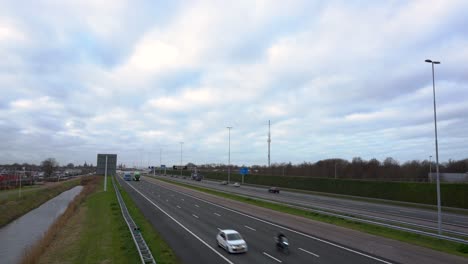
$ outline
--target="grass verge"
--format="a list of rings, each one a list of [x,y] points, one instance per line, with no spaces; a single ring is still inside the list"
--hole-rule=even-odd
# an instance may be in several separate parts
[[[18,191],[13,192],[9,191],[9,193],[0,199],[0,227],[2,227],[21,216],[38,207],[42,204],[63,192],[72,188],[80,184],[80,178],[74,179],[58,183],[47,187],[29,188],[24,193],[23,191],[20,199],[18,196]]]
[[[207,193],[221,197],[230,199],[270,209],[281,212],[299,216],[322,222],[331,224],[356,230],[371,234],[380,236],[424,247],[443,252],[468,258],[468,245],[457,243],[410,233],[373,225],[352,221],[337,217],[324,215],[284,205],[264,201],[222,192],[169,180],[165,179],[157,179],[159,180]]]
[[[172,250],[162,237],[160,235],[154,227],[145,217],[128,194],[126,192],[123,188],[117,185],[125,202],[125,203],[130,214],[137,225],[141,230],[144,238],[152,253],[158,264],[176,264],[181,263]]]
[[[103,192],[103,177],[94,177],[95,181],[92,188],[84,195],[85,189],[70,205],[65,212],[54,224],[40,241],[33,248],[28,251],[23,260],[22,264],[43,263],[126,263],[139,263],[140,259],[129,230],[123,218],[111,180],[108,181],[107,192]],[[159,248],[168,248],[163,252],[168,252],[170,256],[172,252],[164,242],[163,246],[155,245]],[[158,263],[178,263],[167,257],[164,262],[157,259]],[[143,225],[144,231],[151,230]],[[150,233],[149,237],[154,237],[154,234]],[[153,252],[156,258],[160,257]]]

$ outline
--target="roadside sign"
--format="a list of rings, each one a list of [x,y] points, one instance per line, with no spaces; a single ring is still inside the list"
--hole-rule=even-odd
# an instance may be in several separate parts
[[[161,165],[161,169],[165,169],[166,167],[166,165]]]
[[[241,168],[240,169],[240,174],[245,175],[249,173],[249,169],[247,167],[243,167]]]

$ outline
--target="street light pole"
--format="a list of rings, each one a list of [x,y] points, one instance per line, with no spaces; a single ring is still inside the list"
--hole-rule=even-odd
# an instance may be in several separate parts
[[[228,185],[230,182],[230,130],[233,128],[231,127],[227,127],[229,132],[229,142],[228,147],[229,145],[228,150]]]
[[[434,61],[427,59],[424,62],[431,63],[432,67],[433,90],[433,99],[434,115],[435,137],[436,159],[436,174],[437,196],[438,218],[438,234],[440,235],[442,234],[441,225],[442,220],[441,217],[441,207],[440,186],[439,166],[438,153],[438,146],[437,125],[436,106],[435,87],[434,66],[434,64],[440,64],[440,62],[438,61]]]
[[[107,191],[107,169],[108,161],[108,157],[106,154],[105,165],[105,174],[104,187],[104,191]]]
[[[181,157],[180,166],[181,164],[180,171],[180,176],[182,176],[182,147],[184,142],[180,142],[181,146]]]
[[[334,169],[334,173],[335,171],[334,175],[335,177],[333,178],[337,179],[337,169],[336,171],[337,167],[336,168],[337,164],[335,160]]]
[[[432,174],[431,176],[432,172],[432,155],[429,156],[430,160],[430,162],[429,166],[430,164],[429,169],[430,169],[429,172],[429,177],[432,183]]]

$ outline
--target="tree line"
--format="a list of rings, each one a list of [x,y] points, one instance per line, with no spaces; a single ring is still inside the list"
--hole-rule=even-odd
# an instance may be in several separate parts
[[[318,161],[314,163],[310,162],[303,162],[299,164],[285,163],[273,163],[270,167],[261,165],[254,165],[249,167],[251,174],[262,175],[285,176],[297,176],[327,178],[350,179],[379,180],[400,181],[428,181],[428,175],[431,170],[434,174],[436,170],[436,162],[427,160],[422,161],[416,160],[408,161],[401,164],[396,160],[390,157],[380,161],[376,159],[365,160],[359,157],[356,157],[349,161],[342,159],[327,159]],[[451,160],[439,164],[439,171],[442,173],[468,173],[468,158],[461,160]],[[226,171],[228,167],[224,164],[205,164],[197,166],[201,171]],[[235,165],[231,165],[231,173],[238,173],[240,166]]]

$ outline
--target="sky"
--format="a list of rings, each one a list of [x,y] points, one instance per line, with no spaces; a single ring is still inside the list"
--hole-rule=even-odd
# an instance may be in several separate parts
[[[228,163],[240,165],[266,165],[268,161],[268,122],[271,121],[271,163],[291,162],[295,164],[333,158],[350,160],[355,157],[384,159],[389,156],[400,161],[435,159],[432,68],[425,58],[440,61],[435,70],[439,161],[465,159],[468,154],[468,0],[377,1],[144,1],[140,0],[8,1],[2,0],[0,8],[0,163],[38,163],[52,156],[61,164],[96,163],[96,153],[118,153],[118,162],[128,166],[169,165],[184,163]]]

